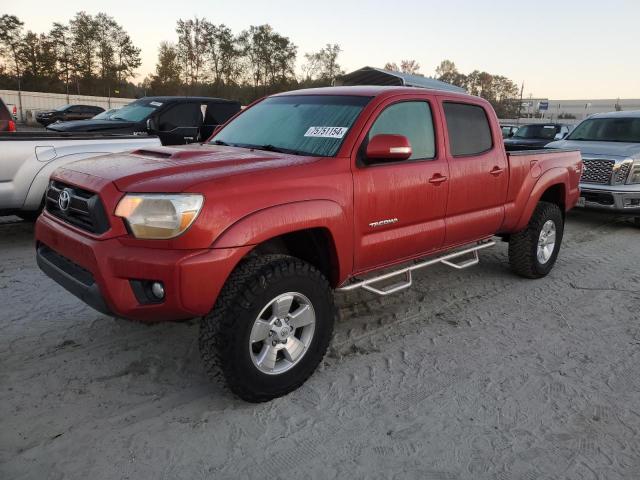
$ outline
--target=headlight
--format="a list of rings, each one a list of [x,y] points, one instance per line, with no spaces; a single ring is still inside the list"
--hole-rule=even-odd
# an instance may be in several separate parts
[[[640,163],[634,162],[631,171],[629,175],[628,183],[631,184],[639,184],[640,182]]]
[[[134,237],[144,239],[168,239],[176,237],[186,231],[196,218],[200,211],[203,204],[203,196],[198,194],[127,194],[120,200],[114,215],[124,218]]]

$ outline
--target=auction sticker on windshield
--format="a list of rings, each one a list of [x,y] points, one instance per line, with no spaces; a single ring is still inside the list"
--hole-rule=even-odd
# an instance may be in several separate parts
[[[306,137],[339,138],[337,139],[343,138],[349,128],[343,127],[317,126],[313,126],[308,129],[304,135]]]

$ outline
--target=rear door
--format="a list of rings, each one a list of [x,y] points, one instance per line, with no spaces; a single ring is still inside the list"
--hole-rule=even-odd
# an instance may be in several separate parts
[[[448,191],[448,172],[446,158],[437,128],[439,115],[430,98],[402,97],[388,100],[378,107],[368,122],[358,142],[359,147],[353,168],[355,223],[355,269],[361,271],[384,265],[402,259],[416,256],[440,248],[444,240],[445,228],[444,218]],[[399,134],[408,138],[413,150],[412,158],[405,161],[380,161],[373,163],[363,158],[367,143],[375,134]]]
[[[444,96],[439,99],[446,126],[446,154],[449,166],[450,178],[446,217],[446,231],[445,246],[452,246],[477,240],[492,235],[498,230],[504,219],[504,205],[506,200],[508,184],[508,168],[507,161],[500,137],[501,133],[497,127],[493,130],[491,119],[497,125],[495,115],[487,110],[483,102],[477,102],[473,99],[448,98]]]

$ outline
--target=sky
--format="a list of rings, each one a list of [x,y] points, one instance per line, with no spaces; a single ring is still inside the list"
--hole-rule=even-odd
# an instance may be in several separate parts
[[[80,9],[92,14],[103,11],[116,19],[128,32],[137,46],[142,49],[142,65],[138,72],[138,82],[155,69],[158,45],[162,41],[176,41],[175,23],[178,18],[204,17],[215,24],[224,23],[237,33],[252,25],[271,24],[278,33],[289,37],[298,47],[298,69],[304,60],[304,53],[317,51],[327,43],[338,43],[343,50],[338,61],[346,72],[365,66],[381,67],[387,62],[414,58],[421,66],[421,73],[430,76],[443,58],[453,60],[461,72],[466,73],[476,69],[507,76],[520,86],[524,81],[524,96],[543,97],[556,99],[640,98],[640,0],[574,0],[498,1],[450,0],[434,2],[429,0],[379,1],[323,0],[319,1],[217,0],[127,0],[64,0],[60,1],[0,0],[0,13],[16,14],[25,24],[25,28],[39,33],[48,31],[54,21],[66,22]]]

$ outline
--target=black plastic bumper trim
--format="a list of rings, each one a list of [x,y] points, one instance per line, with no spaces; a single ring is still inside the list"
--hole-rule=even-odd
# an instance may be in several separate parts
[[[43,244],[37,245],[37,263],[40,269],[47,275],[71,293],[99,312],[109,316],[113,316],[90,272],[77,265],[68,259],[62,256]]]

